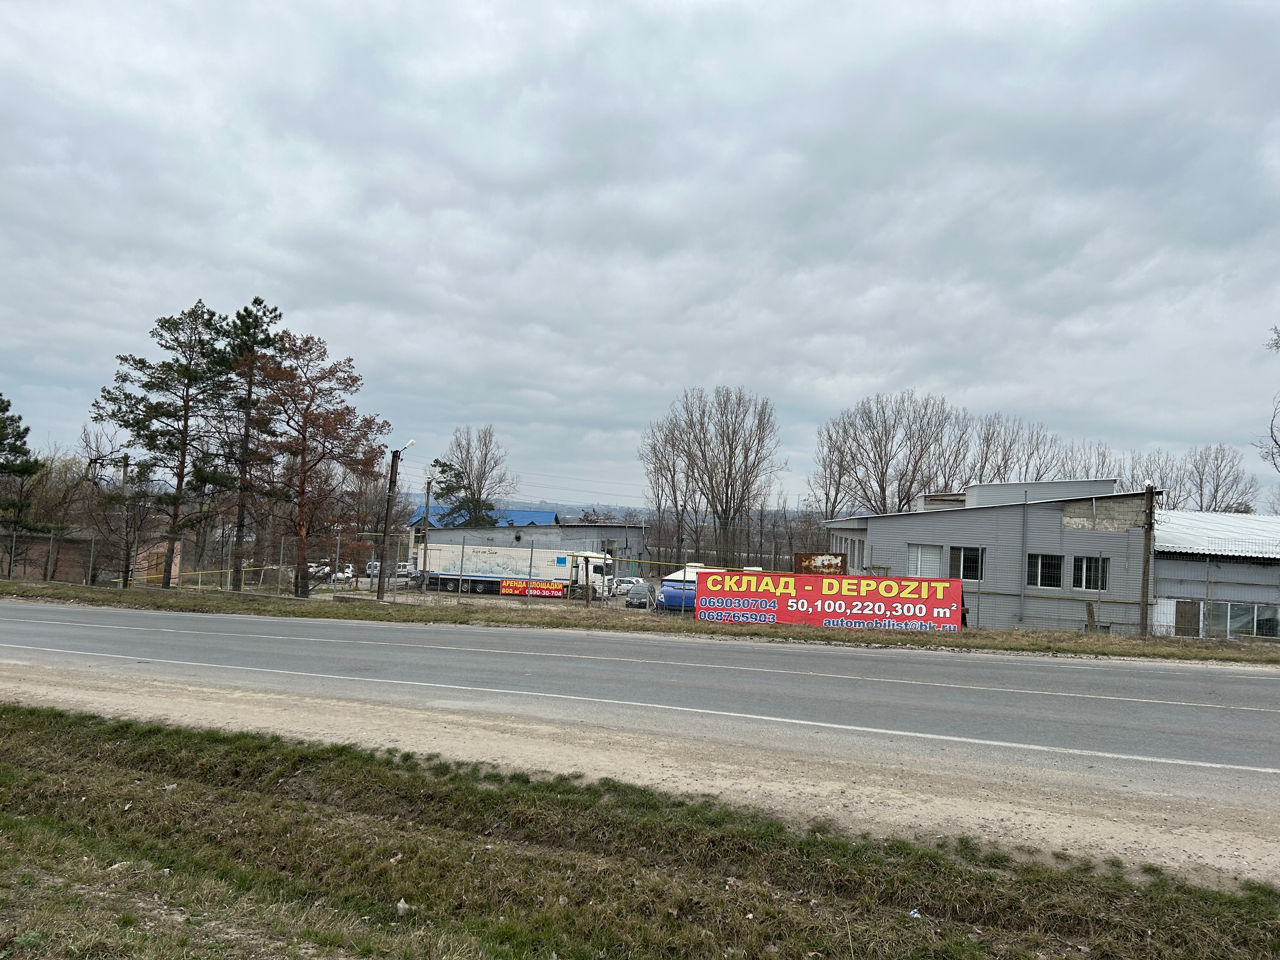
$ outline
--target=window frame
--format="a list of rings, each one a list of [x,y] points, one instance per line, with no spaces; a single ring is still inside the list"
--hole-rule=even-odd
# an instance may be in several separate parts
[[[985,546],[950,546],[948,571],[950,579],[959,579],[966,582],[983,582],[985,578]],[[976,552],[977,577],[965,577],[966,560],[970,551]],[[960,559],[957,565],[957,555]],[[959,571],[957,575],[957,566]]]
[[[939,544],[907,543],[907,576],[914,577],[934,577],[941,578],[943,546]],[[937,574],[924,574],[920,572],[921,551],[925,549],[937,551]],[[912,571],[913,553],[915,562],[915,572]]]
[[[1063,585],[1063,574],[1065,566],[1065,554],[1048,554],[1028,553],[1027,558],[1026,585],[1046,589],[1061,589]],[[1050,583],[1045,581],[1045,566],[1044,561],[1048,559],[1057,559],[1057,583]],[[1033,560],[1034,562],[1034,580],[1033,577]]]
[[[1078,555],[1073,557],[1072,572],[1072,589],[1098,593],[1105,592],[1109,589],[1109,575],[1110,557],[1091,555]],[[1094,576],[1090,576],[1089,571],[1091,566],[1096,567]]]

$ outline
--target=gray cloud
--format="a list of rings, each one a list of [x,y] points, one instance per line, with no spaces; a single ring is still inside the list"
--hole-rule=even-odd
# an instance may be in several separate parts
[[[143,352],[151,321],[201,299],[228,313],[258,294],[281,306],[291,327],[323,336],[367,377],[363,402],[434,456],[455,424],[494,422],[531,494],[548,495],[557,482],[635,503],[643,492],[633,454],[639,433],[685,386],[741,383],[777,402],[794,491],[800,489],[817,423],[869,392],[915,387],[983,412],[998,409],[1120,447],[1248,442],[1265,429],[1279,361],[1261,348],[1276,314],[1280,260],[1280,14],[1269,3],[1132,2],[1038,5],[994,1],[863,10],[803,2],[763,11],[734,3],[270,5],[162,8],[139,4],[9,4],[0,17],[0,336],[0,387],[39,437],[70,444],[119,352]]]

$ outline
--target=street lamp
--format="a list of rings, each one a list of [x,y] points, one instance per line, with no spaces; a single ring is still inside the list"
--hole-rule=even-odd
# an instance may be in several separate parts
[[[402,453],[414,444],[414,440],[409,440],[403,447],[392,452],[386,507],[384,517],[382,547],[379,565],[378,585],[376,597],[378,601],[384,600],[387,575],[388,559],[388,547],[390,536],[390,525],[395,495],[399,460]]]
[[[429,528],[429,516],[431,497],[431,488],[437,478],[433,475],[425,475],[425,493],[424,512],[422,520],[423,530],[423,551],[420,566],[420,571],[423,577],[422,588],[425,593],[427,587]]]

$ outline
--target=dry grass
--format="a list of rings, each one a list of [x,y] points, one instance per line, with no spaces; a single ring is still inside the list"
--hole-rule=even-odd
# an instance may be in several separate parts
[[[1248,640],[1216,640],[1164,637],[1137,637],[1077,632],[969,630],[947,635],[867,630],[853,634],[806,626],[749,626],[698,622],[687,616],[661,615],[621,608],[546,600],[526,604],[508,599],[405,593],[394,603],[377,603],[370,594],[324,594],[308,600],[264,594],[232,594],[211,590],[115,589],[0,580],[0,597],[144,609],[396,622],[447,623],[669,633],[719,637],[749,637],[774,641],[832,643],[1029,652],[1089,656],[1116,656],[1280,664],[1280,643]],[[337,602],[346,595],[354,602]]]
[[[1280,890],[1250,883],[1236,892],[1201,890],[1157,873],[1135,884],[1117,862],[1100,871],[1066,855],[1063,867],[1048,867],[962,839],[932,850],[900,841],[846,837],[822,828],[799,834],[766,817],[614,782],[584,783],[573,777],[539,778],[397,753],[303,744],[257,735],[202,732],[0,705],[0,958],[246,956],[818,958],[1112,957],[1116,958],[1267,957],[1280,953]]]

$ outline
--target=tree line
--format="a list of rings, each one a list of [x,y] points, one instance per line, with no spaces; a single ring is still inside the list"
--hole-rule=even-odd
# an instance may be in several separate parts
[[[1103,443],[1067,441],[1044,426],[1000,413],[976,415],[939,397],[906,390],[896,394],[875,394],[829,418],[818,430],[813,471],[807,481],[815,505],[828,517],[864,511],[877,514],[906,511],[922,493],[959,491],[971,483],[1021,482],[1073,478],[1119,478],[1121,491],[1138,491],[1150,482],[1163,492],[1164,508],[1220,512],[1253,512],[1259,492],[1258,480],[1246,470],[1243,454],[1221,442],[1175,454],[1162,449],[1123,453]]]
[[[264,567],[292,565],[292,593],[308,596],[314,569],[348,557],[379,542],[385,524],[401,530],[410,512],[403,497],[386,508],[387,476],[383,466],[390,423],[354,406],[363,384],[351,358],[333,359],[323,338],[286,330],[280,309],[257,298],[228,318],[199,301],[182,312],[157,319],[150,330],[151,356],[119,354],[113,379],[94,400],[77,450],[33,455],[26,442],[30,430],[0,395],[0,520],[5,527],[3,576],[43,553],[43,577],[51,578],[69,533],[92,543],[83,578],[93,582],[101,571],[126,588],[140,573],[134,569],[138,556],[152,553],[157,584],[167,589],[183,571],[204,571],[236,591],[261,580]],[[492,426],[458,428],[431,469],[437,501],[447,505],[444,525],[493,525],[496,500],[513,492],[516,485]]]
[[[650,517],[645,539],[653,559],[673,565],[712,556],[723,565],[777,566],[779,560],[789,562],[792,553],[825,549],[826,534],[813,510],[790,507],[776,481],[785,464],[779,454],[780,432],[773,403],[740,387],[717,386],[709,392],[699,387],[687,389],[671,405],[666,415],[648,425],[637,453],[646,476]]]
[[[796,552],[825,550],[827,541],[821,520],[858,513],[886,514],[910,510],[923,493],[958,492],[969,484],[1083,478],[1118,478],[1121,492],[1142,490],[1149,482],[1162,491],[1164,508],[1221,512],[1253,512],[1260,488],[1239,450],[1219,442],[1176,454],[1162,449],[1123,453],[1103,443],[1070,441],[1039,424],[1001,413],[976,415],[938,396],[908,390],[866,397],[831,417],[817,429],[813,471],[807,478],[808,496],[792,508],[782,496],[775,480],[785,465],[779,457],[779,428],[772,403],[741,388],[688,389],[643,434],[637,455],[646,475],[650,526],[647,541],[656,558],[671,563],[710,557],[725,565],[771,564]],[[1280,467],[1280,412],[1273,420],[1272,443],[1259,445],[1262,456]],[[1271,347],[1280,351],[1279,330]]]
[[[172,586],[181,543],[195,555],[181,566],[202,570],[212,555],[235,591],[244,587],[246,568],[260,570],[271,558],[271,544],[287,545],[294,568],[293,593],[303,597],[310,591],[309,557],[329,557],[338,536],[347,531],[351,544],[381,526],[378,504],[388,421],[358,411],[351,401],[363,384],[351,358],[332,359],[322,338],[284,329],[280,310],[257,297],[230,318],[199,302],[177,314],[157,319],[149,334],[158,357],[120,354],[112,383],[100,390],[76,454],[55,451],[43,459],[31,458],[27,475],[5,468],[4,511],[11,531],[10,565],[16,552],[17,533],[78,526],[91,531],[101,565],[111,564],[125,587],[137,573],[131,568],[144,540],[154,540],[158,529],[163,547],[159,578],[162,587]]]

